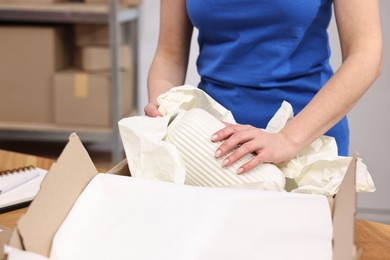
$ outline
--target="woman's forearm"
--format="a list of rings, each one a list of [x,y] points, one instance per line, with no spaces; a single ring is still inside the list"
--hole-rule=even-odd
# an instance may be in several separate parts
[[[334,0],[334,6],[335,14],[340,40],[343,62],[339,69],[302,111],[288,123],[283,132],[288,138],[294,147],[299,150],[307,145],[323,134],[334,125],[348,113],[361,97],[369,88],[380,74],[382,66],[382,39],[380,21],[380,9],[378,0],[365,0],[361,1],[347,0]]]
[[[340,68],[311,101],[300,113],[289,122],[283,131],[297,148],[301,149],[323,134],[345,116],[352,108],[369,88],[380,74],[381,68],[381,45],[377,49],[366,53],[358,53],[349,55]]]
[[[150,69],[148,79],[148,94],[149,102],[155,102],[157,97],[161,94],[167,91],[173,87],[181,85],[185,82],[186,71],[187,67],[186,58],[184,57],[182,62],[176,63],[173,62],[172,57],[163,57],[166,55],[158,55],[157,53],[155,58]]]
[[[193,27],[188,17],[186,9],[186,0],[161,0],[160,25],[159,39],[157,49],[148,77],[148,96],[151,103],[156,102],[156,97],[175,86],[181,85],[185,82],[185,78],[187,69]]]

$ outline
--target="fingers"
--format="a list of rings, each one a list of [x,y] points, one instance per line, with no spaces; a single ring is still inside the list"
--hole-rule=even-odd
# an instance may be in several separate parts
[[[224,140],[222,144],[218,147],[215,153],[215,157],[219,158],[226,155],[231,151],[239,146],[241,146],[235,153],[238,157],[242,153],[250,153],[255,150],[250,151],[248,150],[255,149],[251,146],[254,144],[247,142],[253,140],[255,132],[255,128],[249,126],[241,125],[230,125],[215,133],[212,137],[212,141],[217,142],[215,141],[220,141]]]
[[[250,143],[246,143],[246,144],[241,146],[235,151],[230,155],[224,159],[222,163],[224,167],[228,167],[235,163],[239,160],[245,156],[249,154],[255,154],[251,159],[242,165],[237,169],[237,174],[242,174],[247,172],[251,170],[260,164],[265,162],[263,155],[262,150],[257,149],[252,145]]]
[[[158,111],[158,106],[157,104],[149,103],[145,106],[144,111],[145,115],[151,117],[160,117],[164,116]]]
[[[252,154],[257,150],[253,143],[254,142],[247,142],[240,146],[235,150],[228,156],[223,160],[222,165],[226,167],[230,166],[245,156],[249,154]]]
[[[215,142],[217,141],[221,141],[228,138],[233,134],[236,132],[244,130],[251,128],[251,126],[247,125],[236,125],[223,122],[226,126],[226,127],[218,131],[212,135],[211,140]]]
[[[226,127],[216,132],[212,137],[212,141],[224,141],[216,150],[215,155],[218,159],[226,156],[221,164],[225,167],[229,167],[244,157],[251,154],[256,154],[248,161],[239,167],[237,171],[238,174],[246,173],[254,168],[258,165],[264,162],[264,153],[263,149],[265,144],[263,141],[265,136],[263,131],[254,127],[246,125],[233,125],[227,124]]]
[[[238,168],[237,173],[238,174],[243,174],[251,170],[260,164],[264,162],[261,157],[260,155],[257,155],[243,165]]]

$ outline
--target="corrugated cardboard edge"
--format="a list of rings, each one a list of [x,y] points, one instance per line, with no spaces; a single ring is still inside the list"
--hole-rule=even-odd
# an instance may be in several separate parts
[[[358,155],[354,154],[341,184],[338,192],[334,199],[333,218],[333,260],[351,260],[358,259],[355,242],[355,226],[356,204],[356,190],[355,186],[356,174],[356,166]]]
[[[107,172],[108,174],[112,174],[124,176],[131,176],[130,169],[129,171],[128,163],[127,159],[124,159]]]
[[[49,256],[53,237],[71,209],[81,193],[93,177],[98,173],[92,161],[77,135],[74,133],[69,136],[69,141],[55,164],[53,164],[43,182],[40,190],[25,214],[19,221],[13,233],[9,244],[15,247],[40,254],[45,256]]]

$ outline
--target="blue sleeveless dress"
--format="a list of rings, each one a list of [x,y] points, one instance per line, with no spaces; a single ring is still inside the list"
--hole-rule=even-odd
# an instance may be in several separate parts
[[[264,128],[280,106],[283,100],[287,101],[293,106],[295,114],[299,113],[334,73],[329,63],[330,51],[327,30],[332,14],[332,0],[186,0],[188,15],[192,23],[199,31],[198,41],[199,45],[199,56],[197,62],[198,73],[202,79],[198,86],[232,112],[238,123]],[[347,118],[345,117],[325,134],[336,138],[340,155],[348,156],[349,134]]]

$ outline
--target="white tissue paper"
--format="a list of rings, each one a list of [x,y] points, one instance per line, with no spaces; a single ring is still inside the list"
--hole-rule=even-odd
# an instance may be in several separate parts
[[[150,179],[154,179],[176,183],[184,184],[185,174],[185,168],[178,154],[176,147],[162,140],[165,136],[170,118],[169,116],[155,118],[140,116],[133,117],[122,119],[119,123],[120,132],[126,155],[128,162],[129,168],[133,177],[140,177]]]
[[[287,162],[276,165],[284,172],[288,185],[285,187],[287,191],[305,193],[322,194],[326,196],[332,196],[336,194],[342,181],[348,167],[353,157],[338,156],[338,150],[336,140],[332,137],[323,135],[319,138],[303,149],[294,158]],[[266,131],[273,133],[280,131],[284,126],[293,116],[293,111],[292,107],[289,103],[284,101],[281,107],[267,125]],[[358,158],[356,169],[356,191],[361,192],[375,192],[375,186],[371,176],[361,158]]]
[[[144,116],[139,116],[122,119],[119,123],[120,132],[128,161],[130,171],[134,177],[160,180],[182,184],[185,183],[195,185],[242,187],[253,189],[272,190],[285,190],[294,192],[315,193],[330,196],[334,195],[337,191],[351,158],[338,156],[336,143],[334,137],[324,136],[320,137],[304,149],[294,158],[287,162],[276,165],[278,169],[269,164],[260,165],[252,171],[261,173],[263,179],[242,180],[245,178],[249,179],[249,175],[239,180],[235,178],[232,182],[209,180],[217,175],[221,177],[235,171],[239,164],[225,168],[216,166],[222,163],[213,156],[218,145],[209,141],[214,130],[224,127],[216,121],[224,121],[230,123],[235,123],[232,113],[222,106],[201,90],[189,85],[174,88],[158,97],[159,110],[164,116],[160,118],[152,118]],[[264,130],[273,133],[279,132],[293,116],[292,106],[285,100]],[[359,159],[357,170],[357,191],[375,191],[374,183],[364,164]],[[204,110],[203,117],[202,123],[186,119],[200,113],[191,111],[196,108]],[[192,134],[189,136],[176,137],[177,128]],[[200,152],[201,147],[207,150],[202,156],[211,155],[197,160],[196,157]],[[191,127],[201,132],[201,137],[194,138],[195,131],[190,131]],[[180,126],[180,121],[192,122],[192,125]],[[281,171],[286,179],[281,182]],[[205,180],[198,179],[202,176],[209,179]]]
[[[225,127],[221,121],[235,123],[231,113],[215,101],[203,91],[188,85],[173,89],[158,97],[159,110],[165,116],[161,118],[152,118],[144,116],[127,118],[120,121],[119,126],[130,170],[133,176],[151,179],[155,179],[177,183],[199,186],[219,187],[228,186],[235,188],[245,188],[276,191],[284,191],[285,179],[281,170],[273,164],[265,163],[243,175],[239,175],[236,173],[239,166],[250,159],[254,155],[248,155],[229,167],[222,167],[222,160],[215,158],[214,153],[220,144],[211,142],[210,138],[214,132]]]
[[[160,95],[157,99],[159,106],[159,111],[165,116],[174,116],[181,112],[189,110],[195,108],[200,108],[206,111],[212,115],[216,118],[222,121],[229,123],[235,123],[234,119],[231,112],[218,103],[202,90],[197,88],[190,85],[184,85],[172,89],[167,92]]]
[[[279,192],[266,192],[242,189],[198,187],[108,174],[98,174],[84,190],[54,237],[50,258],[54,260],[103,259],[172,260],[211,260],[222,259],[226,260],[283,259],[299,260],[303,259],[332,260],[332,222],[328,202],[325,196]]]

